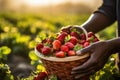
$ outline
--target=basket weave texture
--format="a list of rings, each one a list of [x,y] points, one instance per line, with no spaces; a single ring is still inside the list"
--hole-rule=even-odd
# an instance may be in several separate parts
[[[41,56],[41,52],[40,54],[36,49],[35,53],[39,56],[41,61],[43,62],[44,66],[46,69],[48,73],[48,75],[56,75],[57,76],[59,80],[74,80],[74,77],[76,76],[72,75],[71,74],[72,67],[73,68],[77,66],[80,66],[81,65],[89,59],[89,55],[87,54],[88,55],[78,56],[74,56],[63,58],[48,57],[46,57],[42,55]]]
[[[42,59],[41,59],[49,75],[54,74],[52,75],[56,75],[60,80],[74,80],[74,75],[71,75],[71,71],[73,67],[75,67],[84,63],[88,58],[84,58],[84,59],[74,61],[66,62],[58,62],[50,61]]]

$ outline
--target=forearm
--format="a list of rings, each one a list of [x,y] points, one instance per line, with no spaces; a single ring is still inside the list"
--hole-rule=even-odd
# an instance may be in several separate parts
[[[108,19],[109,18],[104,15],[100,13],[95,13],[93,14],[92,14],[88,20],[82,25],[81,26],[85,28],[88,32],[91,31],[95,33],[99,32],[100,31],[113,23],[114,22],[112,22]]]
[[[120,52],[120,37],[113,39],[107,41],[109,48],[111,48],[112,53]]]

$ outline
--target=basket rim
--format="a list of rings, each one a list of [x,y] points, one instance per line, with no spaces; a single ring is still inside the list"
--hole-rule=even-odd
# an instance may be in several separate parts
[[[66,62],[78,60],[86,58],[90,56],[90,55],[91,54],[87,53],[83,55],[77,56],[72,56],[61,58],[54,57],[50,56],[46,56],[42,55],[35,47],[35,53],[39,58],[50,61],[59,62]]]

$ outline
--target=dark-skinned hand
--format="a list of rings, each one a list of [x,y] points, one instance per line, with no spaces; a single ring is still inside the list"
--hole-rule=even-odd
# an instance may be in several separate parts
[[[111,45],[110,47],[111,44],[110,43],[106,41],[107,42],[103,41],[105,42],[101,41],[103,42],[98,42],[94,43],[91,45],[83,49],[76,52],[78,56],[79,55],[84,55],[86,53],[90,53],[91,56],[90,57],[84,64],[77,67],[73,68],[71,74],[74,74],[75,75],[75,79],[80,79],[85,76],[93,74],[102,68],[103,68],[109,57],[113,52],[111,50]]]

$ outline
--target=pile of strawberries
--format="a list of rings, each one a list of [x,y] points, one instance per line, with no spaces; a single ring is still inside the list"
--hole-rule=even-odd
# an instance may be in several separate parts
[[[72,32],[66,33],[68,32],[63,32],[63,31],[58,34],[57,35],[53,37],[49,37],[43,40],[42,41],[41,43],[37,44],[36,48],[40,53],[41,54],[45,55],[46,56],[53,56],[57,57],[62,58],[70,56],[74,56],[76,55],[76,51],[86,47],[95,42],[99,41],[98,39],[93,32],[88,32],[88,39],[86,39],[86,37],[84,33],[81,33],[74,29],[75,30],[70,31]]]

